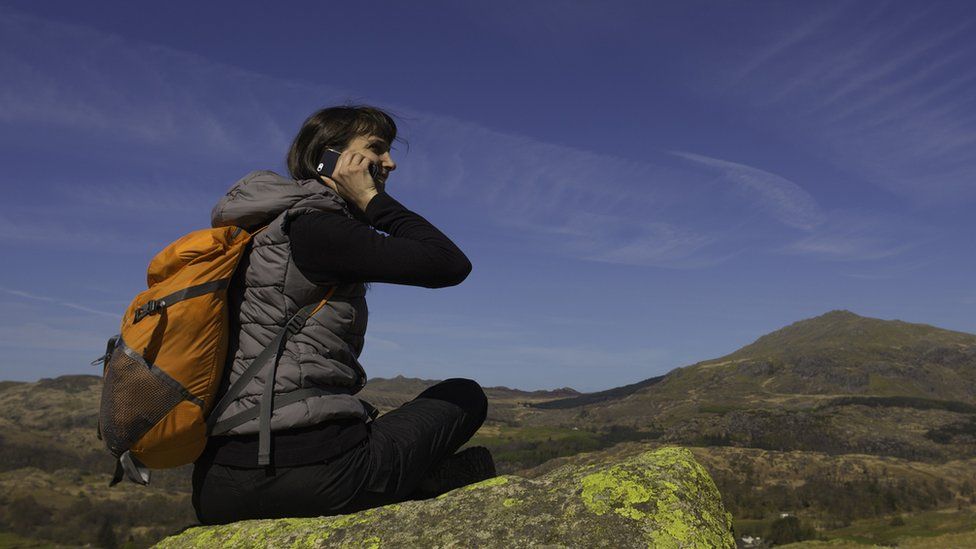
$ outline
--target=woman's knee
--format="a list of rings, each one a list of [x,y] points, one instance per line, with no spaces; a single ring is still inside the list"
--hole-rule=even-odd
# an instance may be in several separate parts
[[[487,412],[487,398],[482,388],[476,381],[465,378],[451,378],[440,382],[424,390],[417,398],[432,398],[450,402],[464,409],[467,414],[478,419],[479,425],[484,422]]]

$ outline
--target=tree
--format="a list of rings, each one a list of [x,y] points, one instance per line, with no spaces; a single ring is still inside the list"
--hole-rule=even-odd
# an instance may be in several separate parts
[[[102,522],[97,535],[96,542],[98,546],[103,549],[118,549],[118,545],[113,527],[110,518],[106,518]]]
[[[767,540],[777,545],[797,542],[812,537],[812,532],[808,529],[803,529],[799,518],[794,516],[787,516],[776,520],[770,526]]]

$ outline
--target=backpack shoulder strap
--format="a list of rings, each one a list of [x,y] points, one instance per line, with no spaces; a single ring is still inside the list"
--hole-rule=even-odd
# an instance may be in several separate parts
[[[218,421],[221,416],[249,382],[269,364],[271,368],[256,415],[259,419],[259,448],[258,465],[266,465],[270,464],[270,423],[272,411],[277,408],[274,404],[274,383],[278,360],[288,338],[297,333],[311,316],[324,306],[330,297],[334,294],[336,287],[332,287],[322,301],[305,306],[293,315],[275,337],[251,363],[238,379],[231,385],[207,418],[208,435],[219,435],[253,418],[253,414],[241,415],[251,410],[238,414],[223,421]],[[312,396],[303,393],[302,397]]]

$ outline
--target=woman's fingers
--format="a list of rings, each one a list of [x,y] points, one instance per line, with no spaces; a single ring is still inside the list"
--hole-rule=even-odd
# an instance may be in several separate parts
[[[348,165],[349,155],[343,151],[340,155],[336,165],[336,170],[335,168],[336,173],[344,173],[347,163]]]
[[[336,189],[340,196],[354,204],[362,210],[373,196],[377,195],[376,183],[369,172],[369,167],[372,162],[368,154],[364,154],[360,151],[345,151],[340,154],[332,180],[336,182]]]
[[[361,170],[366,162],[365,158],[362,154],[357,152],[353,156],[354,162],[354,166],[360,170]]]
[[[358,152],[350,152],[341,154],[338,164],[337,162],[337,172],[340,168],[340,164],[342,167],[343,173],[354,173],[368,169],[369,160],[365,156]],[[346,162],[342,163],[345,158]]]

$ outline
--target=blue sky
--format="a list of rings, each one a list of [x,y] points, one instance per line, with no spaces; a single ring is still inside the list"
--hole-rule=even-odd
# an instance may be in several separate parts
[[[145,265],[160,248],[186,232],[208,226],[210,208],[235,180],[255,168],[283,171],[284,151],[304,118],[317,108],[351,101],[377,104],[400,115],[401,134],[409,143],[393,150],[399,165],[388,192],[448,233],[471,258],[475,270],[461,286],[438,290],[375,284],[369,296],[371,319],[363,361],[370,376],[471,377],[484,384],[533,389],[569,386],[588,391],[623,385],[729,352],[783,325],[837,308],[976,333],[973,239],[976,192],[976,11],[971,3],[847,2],[370,2],[361,7],[321,2],[102,3],[2,1],[0,5],[0,187],[0,312],[0,379],[30,380],[70,373],[100,373],[87,363],[101,352],[128,301],[145,286]]]

